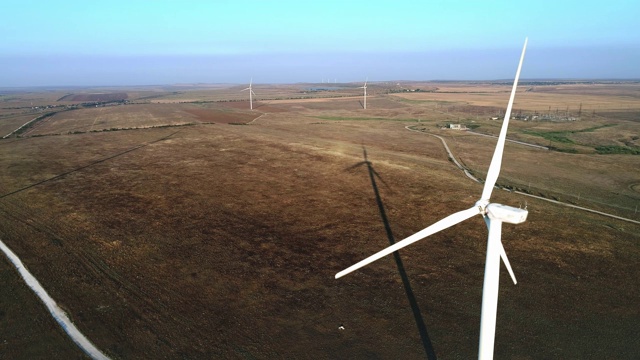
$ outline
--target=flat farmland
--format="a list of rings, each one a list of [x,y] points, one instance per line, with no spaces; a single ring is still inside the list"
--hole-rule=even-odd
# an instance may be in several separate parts
[[[562,153],[540,149],[533,149],[526,146],[507,142],[504,157],[504,164],[499,183],[528,191],[535,195],[540,195],[570,203],[608,211],[621,216],[637,219],[635,210],[640,194],[636,189],[640,179],[638,172],[634,170],[639,164],[638,156],[620,155],[593,155]],[[491,154],[478,150],[479,143],[494,144],[496,139],[467,134],[453,135],[444,133],[452,150],[463,164],[474,171],[477,176],[484,179],[490,162]],[[579,175],[566,169],[568,163],[582,170]]]
[[[0,137],[10,134],[24,124],[41,116],[44,115],[42,112],[29,112],[26,114],[16,114],[6,115],[2,117],[2,121],[0,123]]]
[[[254,93],[254,101],[271,100],[296,99],[336,98],[361,94],[362,90],[357,87],[362,85],[348,84],[285,84],[275,85],[254,83],[252,86]],[[248,89],[249,83],[241,85],[237,85],[221,86],[213,89],[206,87],[196,85],[170,88],[172,91],[157,92],[153,95],[136,97],[137,101],[142,101],[146,100],[156,103],[206,102],[231,102],[248,100]]]
[[[24,132],[24,136],[38,136],[54,134],[76,133],[117,129],[142,128],[216,122],[221,123],[242,123],[250,121],[259,115],[248,111],[236,110],[222,107],[200,106],[196,104],[173,105],[157,104],[132,104],[128,105],[105,106],[60,112],[38,122]]]
[[[498,122],[475,116],[464,107],[441,108],[448,96],[413,102],[381,92],[367,99],[367,111],[358,106],[359,98],[269,100],[250,112],[242,102],[151,103],[81,109],[57,113],[19,138],[0,140],[0,235],[94,344],[113,358],[315,358],[425,358],[425,338],[418,329],[422,324],[438,358],[476,358],[487,230],[482,218],[474,218],[400,251],[399,261],[390,256],[337,281],[335,273],[390,244],[384,228],[388,225],[397,241],[452,213],[472,206],[483,189],[453,165],[436,134],[443,136],[456,157],[483,179],[496,139],[439,128],[443,123],[458,121],[479,126],[474,131],[497,134]],[[515,287],[502,270],[496,339],[496,358],[635,358],[640,351],[638,335],[640,284],[640,225],[568,208],[507,191],[494,190],[493,202],[529,207],[529,221],[516,226],[504,225],[503,242],[519,281]],[[529,189],[531,193],[639,220],[635,207],[640,201],[639,155],[587,153],[595,145],[615,143],[634,148],[639,122],[598,117],[563,123],[512,121],[509,137],[544,143],[563,135],[571,140],[580,153],[560,152],[507,143],[500,185]],[[22,283],[6,260],[1,260],[0,274],[13,295],[2,297],[1,353],[9,358],[47,358],[55,348],[61,358],[81,356]],[[508,94],[499,91],[486,110],[506,103]],[[125,131],[88,131],[109,128],[139,128]],[[375,193],[386,210],[382,217]],[[420,128],[424,133],[408,131],[405,126]],[[191,126],[154,127],[187,123]]]
[[[581,106],[584,113],[608,111],[622,111],[629,110],[640,111],[640,84],[606,85],[593,84],[595,85],[545,85],[541,86],[531,85],[519,85],[519,92],[514,102],[514,109],[543,112],[565,111],[567,107],[575,114]],[[436,84],[438,90],[431,92],[413,92],[392,94],[394,96],[413,101],[429,101],[448,102],[454,104],[466,104],[479,106],[498,107],[503,111],[506,106],[511,86],[507,84],[503,85],[491,85],[479,84],[475,86],[455,86],[447,84]]]

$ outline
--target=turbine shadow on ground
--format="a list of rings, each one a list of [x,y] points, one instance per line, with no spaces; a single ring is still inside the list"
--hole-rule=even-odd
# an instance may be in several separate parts
[[[424,348],[428,359],[433,360],[437,359],[436,355],[417,301],[414,294],[408,277],[405,270],[402,260],[397,250],[393,255],[401,277],[402,281],[420,336]],[[384,181],[373,167],[372,163],[368,159],[366,149],[363,145],[364,161],[358,163],[346,169],[349,170],[354,169],[362,165],[366,165],[367,167],[372,187],[378,207],[390,245],[395,244],[395,239],[392,232],[376,182],[376,177],[386,185]]]

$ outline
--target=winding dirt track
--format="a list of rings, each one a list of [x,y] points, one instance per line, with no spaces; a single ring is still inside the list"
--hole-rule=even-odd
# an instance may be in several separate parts
[[[20,259],[6,246],[2,240],[0,240],[0,248],[15,267],[25,282],[33,291],[45,305],[52,316],[75,343],[89,356],[94,359],[101,360],[108,360],[109,358],[91,343],[77,328],[71,321],[68,316],[49,295],[39,282],[26,268]]]
[[[607,213],[558,201],[518,191],[513,191],[513,192],[541,200],[568,207],[601,215],[636,224],[640,224],[640,221],[630,219]],[[479,179],[475,177],[464,167],[458,162],[446,143],[445,139],[440,136],[422,131],[411,129],[409,125],[404,128],[410,131],[417,132],[432,136],[440,139],[444,147],[448,154],[449,158],[453,161],[455,165],[465,173],[465,175],[474,181],[481,183]],[[514,141],[516,143],[527,146],[531,146],[533,145]],[[478,135],[483,135],[481,134],[474,133]]]
[[[440,139],[444,147],[448,154],[448,157],[453,161],[456,166],[464,172],[467,177],[476,182],[481,183],[481,181],[475,177],[464,167],[459,163],[451,151],[443,137],[437,135],[409,128],[411,127],[409,126],[405,126],[405,129],[412,131],[421,133],[429,135],[437,138]]]
[[[30,120],[19,127],[8,134],[2,137],[2,139],[6,139],[20,130],[31,123],[41,118],[43,116],[41,115]]]

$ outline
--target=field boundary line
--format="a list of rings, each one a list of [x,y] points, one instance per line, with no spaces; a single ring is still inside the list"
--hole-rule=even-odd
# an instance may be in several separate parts
[[[14,266],[30,289],[34,292],[47,308],[50,314],[73,341],[77,345],[89,356],[93,359],[100,360],[108,360],[109,358],[97,348],[80,331],[73,323],[66,314],[49,295],[39,282],[28,270],[16,254],[0,239],[0,248]]]
[[[112,159],[155,143],[165,140],[182,130],[178,130],[178,131],[156,140],[138,145],[134,147],[116,154],[109,156],[105,158],[94,161],[86,165],[70,170],[54,176],[29,185],[2,195],[0,195],[0,199],[7,197],[47,182],[52,181],[70,174],[84,169],[92,166]]]
[[[39,115],[41,116],[38,116],[25,123],[18,128],[14,130],[8,134],[2,137],[2,139],[5,139],[16,133],[22,129],[23,128],[35,121],[43,117],[43,115]]]
[[[265,115],[269,114],[267,113],[262,113],[262,114],[255,118],[251,121],[247,123],[246,124],[248,125],[253,123],[257,120],[264,116]]]
[[[568,207],[616,219],[636,224],[640,224],[640,221],[635,220],[596,210],[574,205],[538,196],[515,190],[506,190],[508,191],[542,200],[559,205]],[[422,131],[416,130],[409,127],[411,126],[404,126],[407,130],[432,136],[440,139],[443,144],[446,151],[447,151],[449,158],[453,161],[455,165],[463,171],[467,177],[479,183],[483,183],[479,179],[475,177],[464,167],[456,160],[445,141],[441,136]]]
[[[549,148],[545,146],[534,144],[524,142],[516,140],[506,139],[505,140],[510,142],[515,143],[526,146],[547,150],[549,150]],[[467,132],[475,135],[494,138],[498,138],[497,136],[475,132],[471,130],[467,130]]]
[[[577,209],[597,214],[613,218],[620,220],[629,222],[637,224],[640,224],[640,221],[638,221],[603,212],[596,210],[583,207],[571,204],[565,203],[555,200],[549,199],[539,196],[522,192],[521,191],[513,190],[512,192],[531,197],[543,200],[557,204]]]

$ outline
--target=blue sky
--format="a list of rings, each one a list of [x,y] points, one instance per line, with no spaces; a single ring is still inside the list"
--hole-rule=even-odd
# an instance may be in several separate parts
[[[326,78],[342,82],[363,80],[461,80],[506,79],[513,77],[524,38],[530,37],[522,78],[640,78],[640,1],[459,1],[298,1],[75,1],[52,1],[4,0],[0,17],[0,87],[71,85],[143,85],[147,84],[245,82],[251,77],[258,83],[319,82]]]

